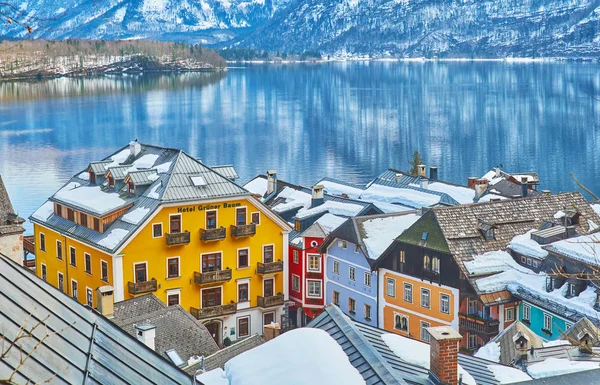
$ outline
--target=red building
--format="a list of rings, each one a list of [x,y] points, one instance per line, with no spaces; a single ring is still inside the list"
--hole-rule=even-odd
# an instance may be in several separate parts
[[[324,256],[316,251],[327,235],[327,231],[316,221],[307,229],[300,234],[290,242],[289,251],[290,260],[289,264],[290,268],[289,282],[290,294],[289,298],[294,302],[294,306],[290,307],[291,318],[297,327],[304,326],[318,315],[323,309],[325,305],[324,300]]]

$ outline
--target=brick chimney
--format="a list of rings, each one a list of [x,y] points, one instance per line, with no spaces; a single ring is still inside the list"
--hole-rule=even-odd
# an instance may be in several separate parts
[[[268,184],[267,185],[267,195],[269,195],[276,191],[277,187],[277,179],[276,170],[268,170],[267,173]]]
[[[322,205],[324,202],[324,186],[320,184],[312,187],[312,195],[311,208],[313,208]]]
[[[270,323],[272,324],[265,325],[263,329],[264,338],[264,342],[267,342],[279,336],[281,331],[279,323]]]
[[[97,309],[96,310],[104,316],[108,318],[113,318],[114,314],[114,287],[107,285],[96,288]]]
[[[475,181],[479,178],[475,177],[469,177],[468,180],[468,187],[474,189],[475,189]]]
[[[458,363],[459,341],[463,338],[460,334],[450,326],[439,326],[437,327],[430,327],[426,329],[430,335],[430,375],[436,379],[442,384],[458,385],[459,381],[458,370]]]

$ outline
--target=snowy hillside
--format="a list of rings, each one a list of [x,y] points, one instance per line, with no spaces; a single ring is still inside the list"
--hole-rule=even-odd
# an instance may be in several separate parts
[[[37,23],[32,36],[57,39],[70,37],[87,38],[142,38],[260,48],[272,51],[301,52],[305,50],[319,50],[326,53],[357,55],[432,57],[481,57],[600,56],[600,0],[128,0],[30,0],[17,5],[28,15],[51,19]],[[0,34],[24,37],[26,31],[4,23],[0,28]]]

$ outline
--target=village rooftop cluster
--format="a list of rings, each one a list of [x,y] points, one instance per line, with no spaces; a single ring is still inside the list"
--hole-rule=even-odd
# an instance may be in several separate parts
[[[600,293],[598,289],[600,204],[586,199],[579,191],[555,194],[539,188],[542,184],[535,172],[508,172],[496,167],[459,185],[442,181],[438,167],[417,164],[412,172],[389,168],[364,185],[328,178],[317,179],[313,186],[301,186],[281,179],[273,169],[242,183],[233,165],[208,165],[187,152],[133,141],[104,159],[92,159],[84,170],[73,170],[73,176],[29,217],[35,234],[24,236],[24,219],[16,215],[0,178],[0,316],[4,344],[0,356],[0,381],[10,378],[13,383],[114,384],[294,385],[315,384],[466,384],[470,385],[595,383],[600,375]]]

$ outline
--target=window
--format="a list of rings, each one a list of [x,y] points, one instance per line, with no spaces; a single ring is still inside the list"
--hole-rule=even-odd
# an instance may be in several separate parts
[[[209,229],[216,229],[217,227],[217,211],[213,210],[206,212],[206,228]]]
[[[533,260],[532,263],[533,268],[537,268],[538,266],[538,262],[535,260]]]
[[[423,289],[422,287],[421,292],[421,307],[428,308],[430,307],[430,291],[427,289]]]
[[[478,346],[478,338],[476,334],[469,333],[468,336],[468,349],[475,348]]]
[[[430,341],[430,337],[429,333],[426,329],[430,327],[430,324],[426,322],[421,322],[421,340],[428,342]]]
[[[441,294],[440,297],[440,310],[441,312],[446,314],[450,314],[450,298],[448,294]]]
[[[179,214],[175,215],[170,215],[170,233],[179,233],[182,231],[181,222],[181,216],[182,215]]]
[[[138,264],[134,264],[134,278],[136,283],[145,282],[147,281],[147,268],[146,263],[136,263]]]
[[[399,314],[395,314],[394,321],[394,328],[401,331],[406,332],[408,332],[408,326],[409,324],[408,317],[404,315]]]
[[[521,263],[526,264],[527,258],[525,256],[521,256]]]
[[[550,314],[544,313],[544,330],[551,332],[552,332],[552,317]]]
[[[302,225],[300,221],[298,220],[296,220],[294,226],[295,226],[295,230],[297,231],[301,231]]]
[[[42,233],[41,232],[39,236],[40,238],[40,250],[42,251],[46,251],[45,235]]]
[[[209,272],[218,271],[222,270],[221,265],[221,253],[213,253],[209,254],[204,254],[201,256],[202,264],[202,272]]]
[[[533,259],[529,258],[527,260],[527,265],[530,266],[532,265],[532,260]]]
[[[89,274],[92,274],[92,268],[91,255],[87,253],[84,253],[84,264],[85,272]]]
[[[339,261],[333,261],[333,274],[339,275]]]
[[[440,270],[440,263],[439,258],[435,257],[432,260],[432,271],[439,274]]]
[[[114,178],[110,175],[108,177],[108,184],[110,188],[114,188],[115,184],[115,182]]]
[[[249,284],[247,283],[241,283],[243,284],[238,284],[238,302],[244,302],[248,301],[249,293]]]
[[[153,238],[157,238],[162,237],[162,223],[156,223],[152,225],[153,233]]]
[[[404,286],[404,294],[403,298],[405,302],[413,303],[412,288],[412,284],[405,283]]]
[[[71,247],[69,248],[70,252],[70,263],[72,266],[76,266],[76,249],[73,247]]]
[[[57,241],[56,247],[57,249],[57,258],[60,260],[62,260],[63,256],[62,247],[62,243],[61,241]]]
[[[91,307],[93,307],[93,293],[92,289],[88,288],[86,288],[86,304]]]
[[[202,302],[202,308],[206,308],[210,307],[219,306],[221,305],[221,299],[222,295],[221,291],[221,287],[212,288],[201,290]]]
[[[505,321],[513,321],[514,319],[514,308],[510,307],[512,308],[506,308],[505,311]]]
[[[75,214],[73,209],[68,208],[67,211],[67,219],[72,222],[74,222],[74,220]]]
[[[475,299],[469,299],[468,302],[468,306],[467,311],[468,309],[468,314],[471,315],[477,314],[478,307],[477,300]]]
[[[274,279],[265,279],[263,282],[263,291],[264,297],[270,297],[274,295]]]
[[[43,281],[47,281],[47,268],[45,264],[41,264],[41,277]]]
[[[167,270],[168,278],[175,278],[179,277],[179,258],[175,257],[176,258],[168,258],[167,261]]]
[[[79,298],[78,297],[78,288],[77,281],[73,280],[70,282],[72,283],[71,288],[72,297],[75,299]]]
[[[369,272],[365,272],[364,275],[364,286],[369,287],[371,287],[371,273]]]
[[[83,227],[88,227],[88,224],[87,215],[83,213],[80,213],[80,225],[85,226]]]
[[[340,305],[340,293],[336,291],[333,291],[333,303],[338,306]]]
[[[356,302],[353,298],[349,298],[348,301],[348,310],[350,314],[355,315],[356,309]]]
[[[338,240],[338,247],[342,248],[343,249],[347,249],[347,241],[343,240]]]
[[[100,220],[98,218],[94,218],[93,220],[94,226],[94,230],[99,232],[100,230]]]
[[[293,263],[298,264],[299,262],[299,251],[297,249],[293,249]]]
[[[246,208],[242,207],[244,208],[237,208],[236,211],[236,226],[239,226],[246,225]]]
[[[62,273],[60,271],[58,274],[58,289],[62,292],[64,292],[64,277]]]
[[[357,243],[354,247],[354,251],[355,253],[359,253],[360,249],[360,247]]]
[[[270,312],[268,313],[263,313],[263,326],[266,325],[270,325],[270,324],[275,322],[275,314],[274,312]]]
[[[396,281],[394,279],[388,278],[387,277],[386,284],[386,295],[390,297],[395,297],[396,290],[396,286],[395,285]]]
[[[260,212],[253,212],[251,215],[251,223],[256,224],[254,225],[259,225],[260,223]]]
[[[249,335],[249,329],[250,321],[249,317],[241,317],[243,318],[238,318],[237,325],[237,336],[238,338],[245,337]]]
[[[307,296],[310,297],[314,297],[319,298],[322,296],[321,292],[322,286],[322,282],[317,280],[307,280]]]
[[[350,266],[349,269],[349,278],[351,281],[355,281],[355,267]]]
[[[249,258],[248,253],[249,255],[249,250],[247,249],[239,249],[238,252],[238,268],[244,268],[249,267]]]
[[[405,251],[403,250],[401,250],[399,254],[399,261],[401,264],[405,263]]]
[[[528,305],[523,305],[523,320],[528,321],[530,321],[530,313],[531,307]]]
[[[573,327],[573,323],[566,322],[565,325],[565,330],[567,331]]]
[[[430,257],[428,256],[424,256],[423,261],[423,267],[425,270],[429,270],[430,268]]]
[[[318,242],[316,240],[312,240],[310,244],[312,248],[316,248],[318,246]]]
[[[266,245],[268,246],[263,246],[263,262],[266,263],[271,263],[273,262],[274,254],[274,246],[272,245]]]
[[[108,283],[108,266],[107,262],[103,261],[101,261],[101,278],[103,281]]]
[[[364,306],[364,319],[368,321],[372,320],[371,319],[371,306],[366,304]]]
[[[297,275],[292,274],[292,290],[296,292],[299,292],[300,290],[300,277]]]
[[[61,216],[62,218],[62,205],[56,204],[55,205],[55,213],[57,216]]]
[[[309,271],[318,272],[321,270],[320,263],[320,255],[316,254],[309,254],[308,257],[308,269]]]
[[[179,305],[180,303],[180,294],[178,293],[174,293],[172,294],[168,294],[167,297],[167,305],[170,306]]]

